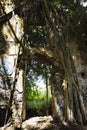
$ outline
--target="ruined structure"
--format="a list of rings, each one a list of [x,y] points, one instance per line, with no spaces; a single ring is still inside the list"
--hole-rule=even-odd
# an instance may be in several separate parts
[[[82,82],[82,79],[83,78],[86,78],[86,74],[80,69],[79,70],[77,66],[78,66],[78,61],[75,54],[72,50],[73,48],[71,43],[72,39],[67,39],[67,31],[68,31],[70,26],[69,26],[67,14],[62,13],[59,8],[59,10],[54,9],[51,5],[46,2],[46,0],[36,2],[32,4],[32,0],[27,4],[26,5],[27,1],[22,3],[21,1],[21,5],[17,8],[16,7],[20,2],[16,3],[16,1],[1,0],[0,3],[1,8],[0,9],[1,16],[0,19],[0,26],[1,24],[0,33],[0,111],[2,116],[4,112],[3,120],[3,122],[1,118],[1,126],[8,124],[6,123],[10,123],[14,126],[14,130],[16,127],[20,128],[22,124],[23,120],[25,120],[26,114],[26,105],[25,86],[26,70],[28,62],[33,59],[37,61],[44,62],[44,64],[51,65],[50,74],[51,72],[51,82],[53,101],[53,111],[54,116],[59,116],[58,113],[58,104],[57,100],[59,95],[58,91],[62,86],[63,94],[62,92],[64,101],[63,103],[64,107],[64,113],[63,117],[66,122],[72,122],[70,123],[76,122],[80,124],[86,124],[87,122],[87,116],[85,112],[85,109],[81,94],[79,90],[79,86]],[[42,26],[41,24],[46,27],[48,33],[47,40],[47,46],[42,48],[35,48],[31,46],[29,46],[26,38],[28,30],[27,27],[31,25],[38,26]],[[62,18],[60,14],[60,19],[58,19],[58,10],[62,16]],[[32,10],[36,8],[36,12]],[[38,14],[38,9],[40,10],[39,13],[39,17]],[[40,20],[40,16],[44,16],[41,18]],[[81,83],[77,81],[77,80],[81,81]],[[82,78],[81,77],[80,79],[79,73],[81,76]],[[67,26],[65,26],[66,24],[67,22]],[[81,66],[79,66],[79,68],[81,68]],[[34,13],[31,12],[33,11]],[[77,42],[76,40],[75,43]]]

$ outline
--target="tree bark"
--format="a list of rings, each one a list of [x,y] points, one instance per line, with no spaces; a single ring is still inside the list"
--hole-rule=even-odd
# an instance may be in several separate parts
[[[51,79],[50,84],[51,82],[51,87],[52,99],[52,109],[53,115],[54,117],[58,117],[58,110],[57,97],[55,89],[54,81]]]

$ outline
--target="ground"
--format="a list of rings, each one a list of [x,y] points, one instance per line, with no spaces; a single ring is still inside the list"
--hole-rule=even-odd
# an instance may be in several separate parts
[[[61,122],[58,118],[54,118],[51,116],[45,116],[43,117],[34,117],[30,118],[22,123],[22,129],[23,130],[87,130],[87,126],[83,126],[75,124],[69,124],[69,125],[64,122]],[[0,130],[15,130],[13,126],[8,124],[9,125],[0,128]],[[15,129],[17,130],[21,130],[21,129]]]
[[[29,119],[24,122],[23,121],[22,128],[24,130],[87,130],[87,128],[85,125],[84,127],[76,124],[71,125],[73,124],[71,124],[69,125],[65,123],[60,121],[58,118],[54,118],[54,120],[52,116],[45,116],[43,117],[34,117]]]

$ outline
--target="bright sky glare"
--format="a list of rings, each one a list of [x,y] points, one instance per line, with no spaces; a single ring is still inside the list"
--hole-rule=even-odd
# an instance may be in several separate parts
[[[87,7],[87,2],[83,2],[82,0],[81,5],[84,5],[82,6]]]
[[[39,76],[38,80],[36,82],[37,85],[41,91],[45,91],[46,89],[46,87],[44,79],[43,80],[42,76]]]

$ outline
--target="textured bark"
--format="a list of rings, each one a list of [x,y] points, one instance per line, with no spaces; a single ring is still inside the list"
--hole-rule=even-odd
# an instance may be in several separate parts
[[[52,70],[51,73],[50,83],[51,87],[52,99],[52,104],[53,116],[56,117],[60,117],[61,119],[60,114],[60,112],[58,106],[59,104],[57,103],[61,102],[58,100],[60,100],[59,95],[60,97],[60,93],[63,94],[62,92],[62,88],[61,88],[63,81],[63,77],[64,79],[63,75],[64,77],[63,73],[64,75],[63,70],[62,72],[60,68],[57,73],[56,71],[58,70]],[[62,115],[63,117],[63,112]]]
[[[25,65],[23,77],[23,102],[22,115],[22,120],[25,120],[26,118],[26,88],[25,83],[26,85],[26,77],[27,65],[27,61],[25,61]]]
[[[67,105],[68,103],[68,108],[66,108],[70,110],[68,111],[67,112],[67,120],[70,122],[75,122],[75,121],[81,124],[84,124],[84,119],[85,121],[86,123],[86,117],[84,109],[84,106],[82,100],[81,100],[78,98],[82,95],[81,94],[79,90],[78,80],[75,74],[76,73],[74,65],[72,60],[70,56],[70,52],[69,55],[67,55],[67,59],[65,63],[65,69],[66,67],[65,73],[68,75],[66,76],[67,80],[66,78],[67,84],[67,94],[65,98],[67,99],[67,104],[64,105]],[[65,55],[64,53],[64,56],[66,59]],[[80,111],[83,110],[83,112]],[[68,94],[68,99],[67,97]],[[67,52],[65,53],[67,54]],[[84,118],[83,117],[84,115]]]
[[[55,87],[54,83],[51,79],[51,87],[52,99],[52,107],[53,115],[54,117],[58,117],[58,110],[57,97],[55,89]]]
[[[87,122],[87,117],[84,104],[82,96],[80,92],[78,94],[79,105],[82,117],[83,121],[83,125],[84,123],[86,126]]]
[[[49,113],[49,110],[48,112],[49,108],[48,109],[49,106],[49,96],[48,89],[49,83],[49,79],[48,75],[49,77],[48,72],[48,68],[49,67],[45,66],[45,76],[46,88],[46,113],[48,117]]]
[[[65,109],[65,120],[69,122],[74,122],[75,120],[75,118],[79,118],[78,119],[81,124],[83,124],[84,121],[82,117],[84,116],[86,122],[86,119],[87,121],[85,114],[84,108],[82,104],[82,102],[78,94],[79,89],[78,80],[77,81],[74,79],[78,79],[75,76],[76,71],[75,70],[74,64],[72,59],[70,51],[68,47],[69,47],[68,40],[68,31],[66,27],[65,30],[62,30],[62,26],[61,24],[60,31],[58,31],[56,27],[57,27],[58,24],[59,27],[59,22],[60,21],[56,21],[55,16],[56,18],[58,17],[57,13],[58,12],[54,13],[53,12],[54,16],[50,14],[50,10],[47,4],[46,0],[44,0],[45,6],[45,11],[47,18],[47,20],[51,29],[52,29],[52,38],[50,34],[50,36],[51,38],[49,42],[51,44],[55,46],[54,50],[56,53],[56,57],[62,65],[63,68],[65,73],[65,83],[66,81],[64,89]],[[73,96],[74,92],[73,90],[75,90],[77,96],[76,100],[76,104],[77,104],[79,110],[78,111],[79,114],[77,115],[78,117],[76,117],[76,116],[74,112],[75,112],[76,107],[72,105],[74,104],[75,105],[74,103],[75,97]],[[68,23],[69,22],[67,18],[66,17],[67,21],[67,25]],[[83,114],[82,115],[81,110],[83,110]],[[79,103],[80,100],[81,106]],[[54,21],[52,20],[55,19]],[[55,12],[55,10],[53,11]],[[57,26],[56,23],[57,22]],[[51,43],[52,42],[54,43]]]
[[[79,105],[78,98],[76,90],[74,90],[74,111],[76,122],[80,123],[78,124],[83,124],[82,117],[80,112]],[[77,110],[77,108],[78,108],[78,109]]]

